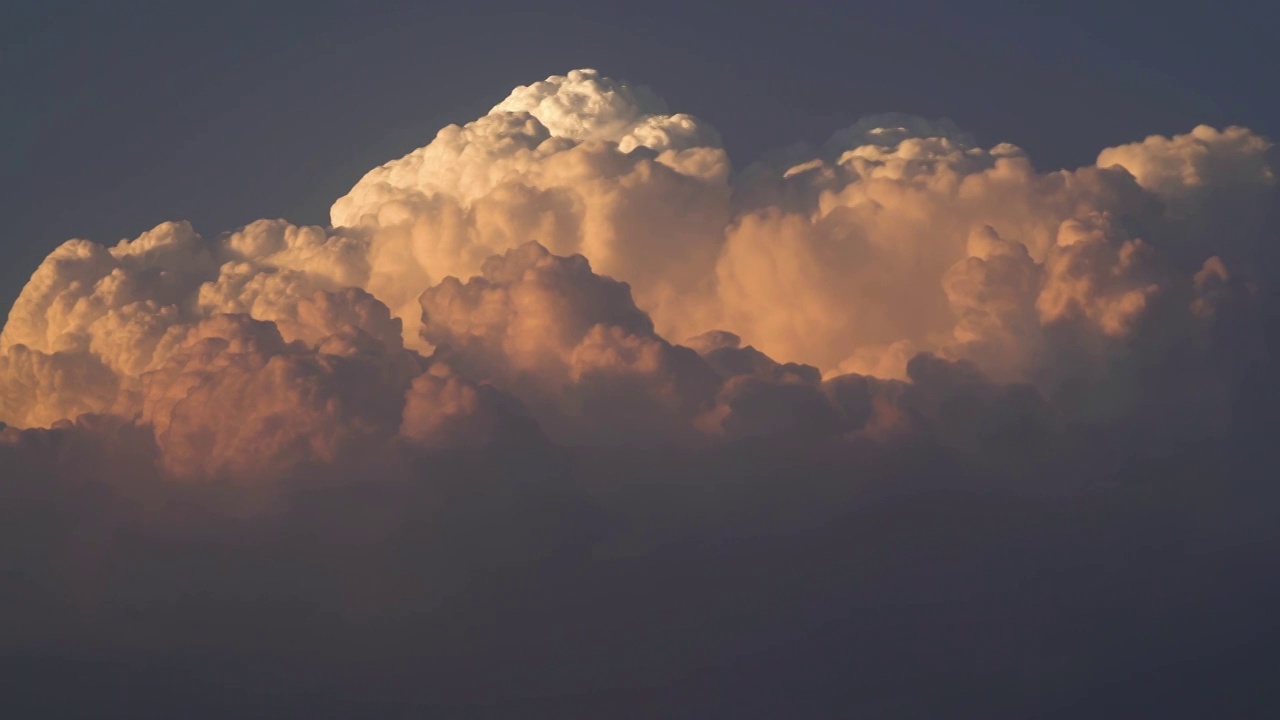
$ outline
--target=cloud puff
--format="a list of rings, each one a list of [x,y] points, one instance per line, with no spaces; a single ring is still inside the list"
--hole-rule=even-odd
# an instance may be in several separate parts
[[[433,450],[474,449],[542,441],[541,430],[518,400],[488,384],[477,384],[460,377],[447,364],[436,362],[425,372],[415,377],[406,393],[402,424],[399,429],[399,435],[415,446]]]
[[[728,229],[717,267],[719,324],[745,337],[769,354],[815,364],[828,372],[836,369],[904,376],[906,361],[914,351],[947,351],[952,338],[972,334],[975,315],[972,298],[960,298],[955,266],[975,257],[985,262],[991,247],[972,247],[975,235],[989,235],[1021,246],[1030,261],[1043,265],[1055,251],[1064,225],[1085,221],[1114,207],[1141,214],[1151,200],[1126,173],[1094,168],[1038,174],[1020,149],[1006,144],[982,150],[951,126],[888,116],[865,122],[837,135],[816,158],[772,175],[758,169],[753,177],[753,203]]]
[[[1267,153],[1273,146],[1269,140],[1243,127],[1233,126],[1221,131],[1201,124],[1187,134],[1170,138],[1157,135],[1150,136],[1143,141],[1106,149],[1100,152],[1096,164],[1100,167],[1120,166],[1130,172],[1142,187],[1169,201],[1184,200],[1193,195],[1225,186],[1231,189],[1259,185],[1272,185],[1276,180],[1274,168],[1270,165]]]
[[[429,145],[371,171],[332,206],[333,225],[362,229],[372,235],[372,290],[406,321],[416,343],[414,302],[420,290],[450,275],[465,278],[477,273],[487,257],[534,240],[557,254],[585,253],[600,271],[631,283],[642,305],[655,314],[664,330],[684,328],[675,305],[705,284],[728,214],[728,161],[714,130],[689,115],[668,115],[661,101],[648,90],[604,78],[593,70],[581,70],[518,89],[485,116],[465,125],[445,127]]]
[[[164,365],[142,378],[140,421],[153,427],[167,467],[174,475],[268,479],[300,464],[333,462],[346,452],[391,438],[398,430],[404,395],[411,377],[372,339],[356,330],[329,336],[313,351],[286,344],[274,325],[239,315],[221,315],[196,324]]]
[[[422,337],[436,348],[435,356],[476,377],[508,390],[532,407],[552,437],[566,442],[621,443],[655,439],[678,440],[690,431],[680,428],[708,405],[720,378],[691,350],[670,344],[655,334],[650,318],[634,305],[628,285],[596,274],[583,256],[558,257],[532,242],[486,261],[480,275],[464,283],[452,277],[421,294]]]
[[[0,407],[6,422],[22,427],[47,427],[59,421],[89,413],[101,412],[113,406],[118,390],[118,378],[94,356],[78,353],[44,353],[19,345],[9,348],[0,359],[0,374],[4,379],[0,386]]]
[[[1161,201],[1164,207],[1157,232],[1158,248],[1180,264],[1182,270],[1191,270],[1204,260],[1207,242],[1212,238],[1213,252],[1234,264],[1254,265],[1265,263],[1259,274],[1265,277],[1278,269],[1275,245],[1279,218],[1273,210],[1277,203],[1276,168],[1280,158],[1272,141],[1246,128],[1234,126],[1219,130],[1202,124],[1186,134],[1172,137],[1150,136],[1142,141],[1102,150],[1097,159],[1098,167],[1121,167],[1133,175],[1137,182]]]

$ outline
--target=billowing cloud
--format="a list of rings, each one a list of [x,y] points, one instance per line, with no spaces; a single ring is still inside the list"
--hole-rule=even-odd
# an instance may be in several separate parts
[[[947,123],[938,125],[891,116],[838,133],[817,157],[764,179],[754,177],[753,206],[733,221],[717,266],[720,323],[758,344],[765,352],[817,365],[826,371],[843,370],[905,376],[905,363],[915,351],[945,351],[958,333],[963,343],[972,332],[975,313],[971,299],[958,296],[954,267],[995,252],[1008,257],[1023,252],[1032,263],[1044,265],[1074,225],[1116,207],[1141,214],[1152,200],[1123,172],[1093,168],[1039,174],[1021,150],[1008,144],[981,149]],[[994,237],[1022,250],[998,250],[986,237]],[[1006,278],[1015,284],[1031,278]]]
[[[1258,266],[1264,276],[1280,270],[1275,242],[1277,167],[1280,157],[1272,141],[1248,129],[1234,126],[1219,130],[1202,124],[1188,133],[1172,137],[1150,136],[1142,141],[1102,150],[1097,158],[1098,167],[1120,167],[1131,173],[1138,184],[1161,201],[1160,223],[1156,232],[1160,250],[1184,270],[1192,269],[1203,261],[1210,237],[1214,253],[1231,263]]]
[[[75,238],[55,249],[35,270],[0,331],[0,607],[6,673],[26,695],[42,694],[20,678],[81,671],[119,703],[124,675],[191,676],[212,687],[246,689],[253,711],[276,703],[317,715],[440,714],[608,716],[673,707],[701,716],[807,716],[806,699],[857,694],[873,715],[954,715],[955,703],[985,692],[1005,702],[985,716],[1038,715],[994,678],[1034,678],[1056,698],[1116,685],[1111,668],[1167,668],[1170,657],[1190,658],[1192,672],[1241,676],[1219,658],[1274,629],[1275,471],[1277,320],[1267,264],[1275,259],[1276,158],[1270,140],[1244,128],[1206,128],[1102,150],[1095,166],[1047,171],[1009,143],[985,147],[951,122],[891,114],[864,118],[815,149],[796,144],[734,172],[715,130],[638,86],[582,69],[516,89],[480,119],[442,129],[428,145],[371,171],[332,206],[330,228],[266,219],[215,237],[173,221],[111,246]],[[681,695],[690,676],[722,690],[714,700]],[[342,706],[362,693],[377,703]]]
[[[692,349],[671,345],[655,333],[650,318],[634,304],[627,285],[594,273],[584,256],[559,257],[533,242],[487,260],[480,276],[463,283],[452,277],[421,294],[422,338],[436,347],[436,356],[482,380],[509,390],[536,411],[551,437],[567,443],[624,444],[660,438],[677,442],[693,434],[689,422],[709,405],[720,379]]]
[[[728,160],[713,129],[689,115],[668,115],[662,102],[648,90],[604,78],[592,70],[580,70],[517,89],[487,115],[463,126],[445,127],[429,145],[371,171],[331,208],[332,224],[359,230],[371,236],[371,290],[407,320],[412,345],[416,343],[416,299],[421,290],[450,276],[465,278],[478,273],[486,258],[534,240],[557,254],[584,253],[599,272],[630,281],[642,306],[655,313],[660,330],[679,333],[693,328],[693,322],[681,318],[684,297],[705,287],[728,216]]]
[[[693,447],[751,437],[889,437],[902,432],[938,432],[937,383],[977,387],[927,363],[955,364],[981,380],[985,404],[1008,382],[1055,407],[1057,423],[1129,416],[1156,397],[1218,397],[1213,415],[1228,423],[1231,380],[1216,374],[1247,323],[1266,315],[1250,253],[1267,246],[1266,206],[1276,190],[1272,144],[1246,128],[1209,129],[1102,150],[1094,167],[1043,172],[1015,145],[982,146],[952,122],[892,114],[872,116],[835,133],[821,148],[790,147],[733,175],[716,132],[701,120],[672,111],[649,89],[579,70],[516,89],[481,119],[441,130],[431,144],[369,172],[332,207],[332,229],[265,219],[209,240],[176,221],[110,247],[73,239],[49,254],[15,303],[0,338],[0,420],[19,427],[44,427],[85,414],[114,416],[152,429],[166,469],[176,475],[266,477],[376,447],[472,447],[524,437],[577,446],[666,444]],[[1177,383],[1135,368],[1159,363],[1175,346],[1187,360]]]

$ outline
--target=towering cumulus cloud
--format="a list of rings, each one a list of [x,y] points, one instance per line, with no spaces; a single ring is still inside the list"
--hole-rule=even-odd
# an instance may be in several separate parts
[[[459,677],[494,655],[515,695],[709,671],[729,657],[754,656],[778,633],[812,633],[802,619],[858,604],[872,608],[959,586],[937,565],[939,548],[958,545],[956,572],[997,590],[992,568],[1027,572],[1032,558],[1076,547],[1091,564],[1136,546],[1125,528],[1152,528],[1162,541],[1217,548],[1255,541],[1268,521],[1232,512],[1244,482],[1267,474],[1264,430],[1274,418],[1277,155],[1272,142],[1242,126],[1159,136],[1100,151],[1095,165],[1063,170],[1037,169],[1022,148],[984,145],[951,123],[893,114],[872,116],[835,133],[820,147],[796,146],[733,170],[717,133],[648,90],[582,69],[516,89],[482,118],[447,127],[425,146],[368,172],[331,209],[331,227],[263,219],[221,236],[170,221],[111,247],[78,238],[57,247],[34,272],[0,332],[0,489],[8,535],[1,573],[36,580],[0,607],[33,623],[4,641],[37,654],[63,648],[129,647],[156,657],[214,647],[270,652],[332,620],[345,629],[369,622],[375,636],[400,648],[392,619],[425,612],[422,645]],[[1125,603],[1156,588],[1160,572],[1187,606],[1159,606],[1141,635],[1218,591],[1178,573],[1178,564],[1124,579]],[[581,612],[582,633],[554,638],[530,625],[608,604],[613,581],[636,593],[618,618]],[[467,616],[453,592],[509,623],[471,643],[439,617]],[[991,507],[903,500],[904,492],[1012,492],[1019,500]],[[1093,504],[1099,488],[1172,484],[1172,518],[1152,515],[1136,489]],[[646,634],[658,616],[708,643],[687,655]],[[231,629],[229,637],[189,625],[190,611],[235,628],[242,621],[280,629],[266,638]],[[892,647],[870,625],[841,625],[852,646]],[[1016,633],[990,638],[991,662],[1017,665]],[[1027,555],[988,561],[986,543],[1027,543]],[[959,601],[942,616],[980,627],[986,615]],[[1025,616],[1027,636],[1056,643],[1040,616]],[[876,573],[902,563],[916,573],[894,585]],[[717,589],[765,599],[727,609]],[[652,587],[688,583],[678,602],[653,595]],[[522,588],[526,611],[512,608],[505,588]],[[573,653],[611,657],[606,671]]]
[[[113,415],[153,428],[167,466],[182,475],[276,471],[297,461],[331,461],[345,449],[420,437],[433,423],[417,394],[440,383],[480,383],[470,391],[507,396],[499,405],[528,418],[562,444],[700,443],[724,436],[727,407],[717,404],[754,382],[812,387],[845,373],[909,381],[911,358],[925,352],[944,362],[966,362],[994,382],[1025,383],[1048,399],[1067,392],[1074,414],[1138,412],[1142,397],[1117,398],[1113,386],[1137,363],[1155,363],[1172,342],[1189,354],[1231,353],[1204,340],[1226,319],[1211,309],[1227,302],[1236,314],[1259,298],[1253,263],[1268,243],[1265,209],[1275,196],[1272,145],[1244,128],[1209,129],[1102,150],[1097,166],[1041,173],[1015,145],[981,146],[952,123],[895,115],[872,116],[836,133],[821,148],[794,147],[733,177],[715,131],[692,116],[671,113],[651,91],[580,70],[517,89],[481,119],[441,130],[429,145],[371,171],[333,205],[330,230],[267,219],[214,239],[202,238],[186,223],[167,223],[110,249],[81,239],[67,242],[47,257],[15,304],[0,339],[0,419],[15,427],[43,427],[87,413]],[[743,348],[714,350],[758,355],[760,362],[711,364],[681,343],[714,330],[731,332]],[[782,379],[760,370],[770,357],[811,367]],[[787,425],[788,409],[780,417],[728,423],[735,428]],[[439,412],[480,412],[467,392]],[[1174,391],[1201,395],[1208,378]]]

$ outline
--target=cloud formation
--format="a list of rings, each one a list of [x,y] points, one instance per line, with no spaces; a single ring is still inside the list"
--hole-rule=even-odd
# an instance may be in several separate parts
[[[265,658],[315,641],[327,677],[364,678],[350,659],[375,646],[387,696],[466,704],[482,697],[509,709],[599,686],[612,709],[677,676],[751,677],[744,664],[777,646],[800,684],[823,679],[824,656],[863,662],[859,688],[973,665],[968,654],[983,647],[991,677],[964,676],[966,688],[1021,670],[1088,688],[1121,648],[1105,640],[1063,640],[1053,617],[1069,615],[1133,630],[1126,646],[1163,658],[1165,629],[1188,624],[1205,602],[1242,620],[1187,642],[1213,651],[1257,631],[1263,613],[1230,608],[1234,592],[1280,598],[1261,573],[1206,580],[1224,548],[1275,548],[1272,489],[1278,325],[1268,270],[1275,258],[1276,155],[1271,141],[1245,128],[1205,128],[1101,150],[1095,166],[1047,172],[1009,143],[985,147],[951,122],[892,114],[867,117],[815,148],[795,145],[734,171],[713,127],[670,109],[649,89],[581,69],[516,89],[482,118],[442,129],[427,146],[372,170],[332,206],[330,228],[265,219],[214,237],[173,221],[112,246],[70,239],[36,268],[0,331],[0,517],[6,529],[0,611],[30,621],[0,637],[14,657],[82,658],[100,648],[167,667],[187,655]],[[893,606],[932,631],[921,649],[882,629]],[[385,678],[421,663],[435,673],[427,686]],[[1047,567],[1063,573],[1029,589],[1008,584]],[[1261,566],[1262,552],[1230,555],[1244,569]],[[1034,715],[1014,699],[996,715]],[[239,683],[274,692],[268,674]],[[1185,555],[1150,557],[1151,547],[1177,547]]]
[[[1257,292],[1248,250],[1266,245],[1265,204],[1276,195],[1272,143],[1244,128],[1209,129],[1102,150],[1096,166],[1043,173],[1014,145],[982,146],[952,123],[891,114],[865,118],[812,151],[798,145],[733,175],[715,130],[690,115],[672,114],[651,90],[581,70],[518,88],[481,119],[443,129],[429,145],[371,171],[334,204],[330,229],[265,219],[209,241],[184,222],[169,222],[109,248],[84,240],[67,241],[42,263],[13,307],[0,339],[0,418],[15,427],[44,427],[88,413],[120,417],[152,428],[169,467],[200,475],[272,473],[301,461],[331,462],[347,448],[411,438],[435,447],[464,427],[506,428],[506,420],[470,418],[508,408],[558,444],[700,443],[773,429],[828,426],[843,412],[824,398],[821,381],[856,372],[869,387],[913,379],[910,363],[921,353],[971,367],[995,383],[1023,383],[1050,400],[1061,393],[1112,395],[1123,364],[1152,351],[1153,335],[1194,348],[1227,303],[1238,312]],[[1140,398],[1111,413],[1136,412]]]

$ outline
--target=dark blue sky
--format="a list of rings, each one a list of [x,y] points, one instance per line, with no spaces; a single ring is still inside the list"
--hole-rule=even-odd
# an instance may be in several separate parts
[[[1278,28],[1263,2],[1134,4],[1086,1],[1060,4],[1044,14],[1014,2],[781,3],[750,13],[742,3],[701,3],[692,9],[664,3],[455,3],[467,9],[441,10],[432,3],[339,3],[319,1],[229,9],[226,4],[16,2],[0,12],[4,56],[0,113],[5,262],[0,263],[0,308],[6,307],[42,256],[63,239],[77,235],[109,243],[169,219],[188,219],[210,236],[265,215],[324,223],[329,204],[369,168],[427,142],[442,124],[474,118],[516,86],[583,65],[653,87],[674,109],[702,116],[720,129],[738,166],[771,147],[799,140],[817,141],[863,114],[891,110],[950,117],[985,143],[1010,141],[1027,148],[1041,168],[1089,163],[1101,147],[1155,133],[1183,132],[1199,122],[1245,124],[1273,136],[1280,135],[1280,98],[1274,90]]]

